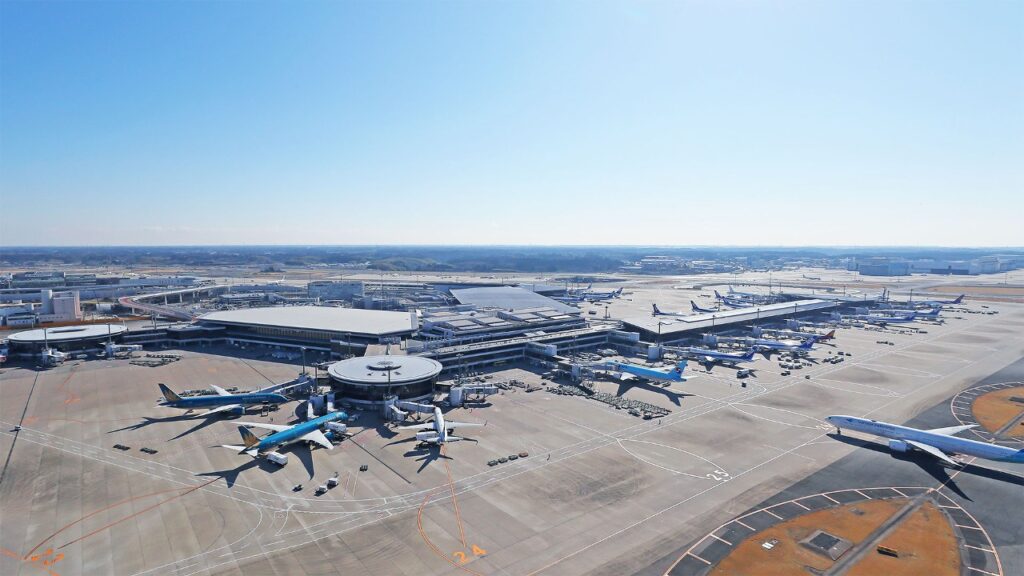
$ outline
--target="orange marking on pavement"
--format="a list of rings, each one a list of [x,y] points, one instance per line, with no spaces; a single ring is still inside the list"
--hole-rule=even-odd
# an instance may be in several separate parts
[[[23,558],[16,552],[4,548],[0,548],[0,554],[30,565],[34,566],[45,572],[50,576],[61,576],[47,567],[54,563],[63,559],[63,554],[59,554],[54,560],[43,562],[39,561],[41,557],[37,557],[33,559]],[[47,552],[52,554],[52,549]]]
[[[433,544],[423,529],[422,516],[423,511],[430,498],[436,491],[434,492],[428,492],[417,511],[417,528],[422,538],[429,548],[438,556],[454,567],[475,576],[483,576],[482,574],[455,562],[447,555],[442,552],[437,546]]]
[[[67,524],[40,542],[25,555],[26,560],[29,557],[44,544],[65,530],[95,515],[129,502],[169,492],[179,491],[186,488],[171,488],[143,495],[133,497],[122,500],[99,509],[82,517],[75,521]]]
[[[463,547],[467,547],[467,545],[464,528],[457,500],[453,481],[449,465],[446,458],[442,458],[443,463],[448,477],[450,490],[458,526],[460,531],[460,535]],[[443,457],[446,456],[446,450],[444,445],[442,444],[439,449]]]
[[[214,478],[209,481],[188,489],[180,494],[154,504],[137,512],[108,524],[74,540],[61,545],[58,549],[66,547],[88,538],[113,526],[142,514],[171,501],[178,499],[218,480],[218,478]]]

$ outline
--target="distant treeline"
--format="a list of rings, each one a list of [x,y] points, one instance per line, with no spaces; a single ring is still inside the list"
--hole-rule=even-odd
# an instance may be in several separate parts
[[[793,260],[826,261],[842,257],[870,257],[968,259],[994,254],[1024,254],[1021,248],[992,249],[936,248],[851,248],[716,247],[596,246],[251,246],[191,246],[187,247],[22,247],[0,248],[0,265],[15,267],[56,265],[105,266],[216,266],[301,267],[315,265],[365,265],[369,268],[391,271],[551,272],[610,272],[646,256],[673,256],[697,260],[734,261],[742,257],[761,263],[780,263]]]

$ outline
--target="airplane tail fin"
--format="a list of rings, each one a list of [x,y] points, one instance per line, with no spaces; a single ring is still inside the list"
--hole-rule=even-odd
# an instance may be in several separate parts
[[[755,348],[750,348],[747,353],[743,355],[743,359],[746,361],[752,361],[756,352]]]
[[[718,291],[716,289],[714,292],[716,298],[718,299],[722,299],[722,297]]]
[[[253,448],[259,444],[259,438],[248,428],[244,426],[239,426],[238,428],[242,438],[245,449],[241,451],[244,452]]]
[[[956,299],[951,302],[954,304],[958,304],[962,303],[965,294],[961,294],[961,295],[956,298]]]
[[[824,340],[830,340],[834,338],[835,334],[835,330],[833,329],[822,337],[821,339]]]
[[[661,312],[658,307],[657,305],[652,303],[653,315],[657,315],[661,314]]]
[[[812,350],[813,344],[817,342],[817,337],[813,336],[808,339],[799,346],[800,349],[807,350]]]
[[[678,363],[676,369],[677,371],[680,375],[685,371],[688,361],[684,359]]]
[[[624,289],[625,288],[620,287],[619,289],[614,292],[614,293],[616,296],[621,295]]]
[[[162,383],[158,384],[162,394],[167,401],[172,403],[180,401],[181,397]]]

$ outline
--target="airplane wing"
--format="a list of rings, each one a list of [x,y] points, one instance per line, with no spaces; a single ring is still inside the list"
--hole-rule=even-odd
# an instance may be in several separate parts
[[[977,424],[972,424],[968,425],[963,425],[927,430],[928,432],[938,434],[947,435],[951,436],[963,431],[977,427]]]
[[[413,430],[411,429],[419,430],[423,430],[434,429],[434,423],[430,421],[430,423],[402,426],[398,429]]]
[[[290,429],[293,426],[250,422],[239,422],[238,425],[242,426],[266,429],[278,432]]]
[[[453,429],[451,428],[466,427],[478,427],[483,426],[483,424],[475,423],[467,423],[454,421],[450,421],[446,420],[445,422],[446,428]]]
[[[241,404],[231,404],[222,406],[209,410],[201,415],[205,416],[210,415],[217,413],[225,412],[241,408]]]
[[[216,385],[210,385],[210,387],[217,395],[224,396],[228,396],[231,394],[228,392],[224,389]]]
[[[960,464],[953,460],[942,451],[939,449],[933,446],[919,442],[910,440],[904,440],[908,444],[937,458],[953,466],[959,466]]]
[[[304,440],[314,442],[328,449],[328,450],[333,449],[333,445],[320,430],[315,430],[301,437]]]
[[[241,453],[245,453],[254,457],[256,453],[255,449],[249,449],[243,445],[219,445],[219,447],[230,449],[236,452]]]

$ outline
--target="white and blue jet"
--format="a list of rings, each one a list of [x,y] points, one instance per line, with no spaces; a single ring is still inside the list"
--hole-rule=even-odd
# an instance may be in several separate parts
[[[1002,462],[1024,463],[1024,449],[1015,449],[985,442],[956,437],[957,433],[976,427],[974,424],[924,430],[882,422],[865,418],[843,415],[828,416],[825,420],[836,427],[837,433],[841,434],[843,429],[852,430],[887,438],[890,450],[903,453],[914,450],[926,453],[950,465],[961,467],[962,463],[956,460],[951,456],[964,455]]]

